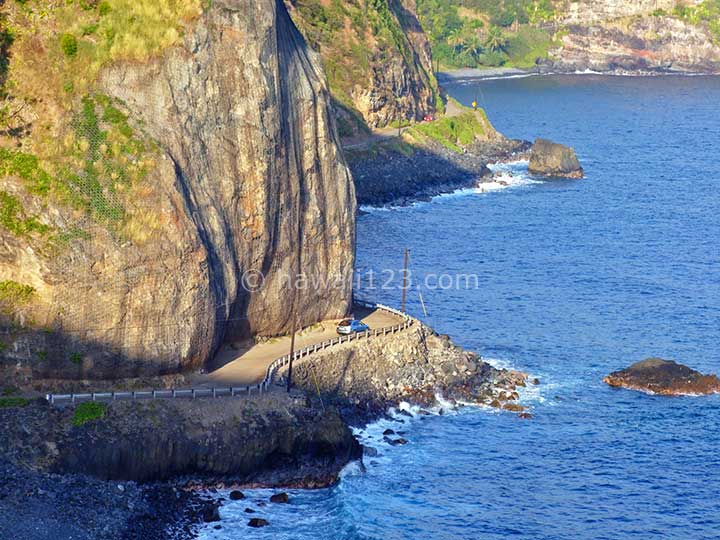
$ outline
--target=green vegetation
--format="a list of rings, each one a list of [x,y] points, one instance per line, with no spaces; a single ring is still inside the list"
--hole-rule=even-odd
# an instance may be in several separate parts
[[[73,363],[78,365],[82,364],[82,362],[83,358],[81,354],[77,352],[74,352],[70,354],[69,360]]]
[[[96,402],[85,402],[76,407],[72,421],[74,426],[81,426],[89,422],[100,419],[105,415],[107,408],[104,404]]]
[[[673,11],[673,15],[692,24],[699,25],[706,25],[716,42],[720,42],[720,0],[705,0],[699,4],[693,5],[677,4]]]
[[[15,310],[28,304],[33,300],[35,294],[35,290],[32,286],[23,284],[10,280],[0,281],[0,315],[12,315]]]
[[[478,138],[482,138],[487,135],[487,120],[482,110],[475,111],[467,110],[456,117],[444,117],[433,122],[418,124],[408,130],[408,134],[412,137],[421,139],[426,137],[438,142],[451,151],[462,154],[464,147],[472,144]]]
[[[137,203],[150,192],[148,186],[138,187],[156,165],[157,148],[149,138],[133,129],[121,105],[96,92],[96,78],[102,68],[115,61],[144,61],[179,41],[186,26],[202,12],[202,0],[64,0],[57,2],[42,0],[4,2],[0,19],[0,182],[8,175],[20,178],[27,193],[39,199],[44,207],[51,203],[80,210],[124,239],[141,242],[153,235],[153,228],[159,226],[159,218]],[[46,235],[53,229],[25,212],[22,204],[27,204],[25,194],[6,189],[0,192],[0,227],[17,236]],[[66,231],[57,231],[44,239],[57,248],[57,242],[85,236],[76,226]]]
[[[63,52],[66,56],[71,58],[76,56],[78,51],[78,45],[77,40],[74,35],[66,33],[61,36],[61,48]]]
[[[293,18],[312,47],[320,52],[333,97],[349,114],[343,114],[345,120],[338,125],[342,135],[347,136],[359,131],[366,131],[362,118],[355,109],[352,94],[356,85],[367,86],[374,79],[373,69],[383,69],[384,62],[400,54],[410,69],[416,71],[432,90],[437,91],[437,84],[433,73],[426,72],[421,63],[417,62],[409,38],[404,29],[406,22],[402,11],[393,0],[366,0],[358,1],[336,0],[298,0],[294,3]]]
[[[0,408],[24,407],[28,405],[30,401],[28,399],[20,397],[2,397],[0,400]]]
[[[533,66],[538,59],[545,58],[553,44],[553,38],[545,31],[533,26],[553,18],[555,14],[553,3],[549,0],[418,0],[418,11],[420,19],[430,39],[436,61],[440,65],[451,68],[505,66],[525,68]]]
[[[17,236],[25,236],[34,233],[42,235],[46,234],[50,229],[50,227],[40,222],[36,216],[27,216],[19,200],[15,197],[4,191],[0,190],[0,226]]]
[[[545,58],[554,41],[547,32],[533,26],[553,18],[555,14],[553,3],[549,0],[418,0],[418,14],[430,40],[435,58],[439,65],[451,68],[470,67],[507,66],[525,68],[533,66],[538,59]]]

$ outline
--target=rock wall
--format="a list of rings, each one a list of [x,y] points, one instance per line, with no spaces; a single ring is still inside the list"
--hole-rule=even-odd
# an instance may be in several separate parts
[[[21,409],[0,409],[0,450],[4,458],[18,465],[45,472],[85,474],[107,480],[157,481],[190,474],[196,479],[225,478],[240,482],[257,482],[277,485],[285,483],[314,485],[331,483],[344,465],[359,454],[359,445],[336,411],[306,408],[305,399],[293,400],[281,391],[274,396],[267,395],[253,398],[181,400],[142,402],[117,402],[109,405],[102,418],[75,425],[73,408],[55,408],[40,399]]]
[[[434,404],[436,393],[441,393],[444,397],[500,407],[506,406],[518,397],[517,388],[525,385],[526,375],[514,371],[497,369],[484,362],[478,356],[455,345],[448,336],[439,335],[418,322],[408,330],[391,335],[351,343],[313,355],[293,368],[293,382],[311,396],[320,392],[325,402],[337,405],[350,417],[366,414],[370,418],[383,413],[388,406],[404,400],[427,405]]]
[[[415,0],[359,0],[355,2],[329,3],[298,0],[287,0],[291,14],[322,56],[338,105],[337,112],[344,126],[348,126],[344,135],[353,135],[352,112],[359,114],[369,127],[384,127],[395,120],[421,120],[424,116],[435,112],[438,89],[433,73],[430,45],[417,17]]]
[[[564,24],[573,24],[588,25],[624,17],[630,17],[638,15],[646,15],[660,9],[670,12],[678,4],[677,0],[577,0],[573,1],[558,2],[558,21]]]
[[[687,72],[720,73],[720,47],[706,26],[693,24],[669,15],[651,14],[658,8],[670,13],[677,2],[664,0],[652,1],[628,2],[617,0],[604,0],[599,2],[572,2],[565,6],[566,11],[558,17],[558,28],[562,29],[561,46],[550,51],[549,63],[552,69],[562,71],[590,70],[605,72]]]
[[[106,378],[173,373],[202,367],[224,339],[284,333],[290,329],[292,309],[297,306],[301,325],[344,315],[350,301],[355,237],[355,195],[351,176],[340,152],[326,80],[317,55],[308,48],[280,0],[215,0],[185,34],[180,44],[147,61],[117,63],[104,70],[93,90],[115,99],[131,125],[151,139],[156,151],[148,178],[127,194],[134,230],[118,232],[80,214],[77,209],[36,195],[17,174],[2,176],[2,189],[17,197],[25,211],[56,231],[73,231],[80,222],[83,233],[51,247],[36,235],[18,235],[0,225],[0,278],[33,287],[32,300],[12,311],[12,320],[0,337],[0,373],[8,383],[43,377]],[[299,271],[314,285],[300,291],[292,286]]]

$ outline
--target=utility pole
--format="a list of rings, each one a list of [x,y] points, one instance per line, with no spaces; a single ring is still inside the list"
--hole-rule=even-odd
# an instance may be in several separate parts
[[[403,285],[402,288],[402,312],[406,314],[406,302],[408,282],[409,251],[407,247],[405,250],[404,259]]]
[[[293,322],[291,339],[290,352],[290,356],[288,369],[287,380],[287,391],[289,394],[291,389],[292,383],[292,373],[293,361],[295,350],[295,337],[297,329],[297,316],[295,312],[293,315]]]

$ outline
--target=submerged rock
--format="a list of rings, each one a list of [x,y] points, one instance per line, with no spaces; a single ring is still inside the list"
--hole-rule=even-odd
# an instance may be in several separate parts
[[[275,494],[270,497],[270,502],[277,503],[288,503],[289,501],[289,495],[286,492]]]
[[[203,509],[202,513],[202,517],[203,521],[207,523],[220,521],[219,509],[216,504],[212,504]]]
[[[245,496],[242,492],[237,490],[234,490],[230,492],[229,496],[230,500],[236,501],[237,500],[241,500],[245,498]]]
[[[688,367],[678,363],[657,358],[650,358],[636,363],[625,369],[613,372],[602,380],[610,386],[642,391],[662,395],[705,395],[720,392],[720,379],[715,375],[705,375]]]
[[[569,147],[544,139],[537,139],[533,145],[531,152],[528,171],[532,174],[551,177],[576,178],[583,178],[584,172],[573,149]]]
[[[253,518],[248,521],[248,526],[256,528],[264,527],[269,525],[269,523],[267,520],[260,518]]]

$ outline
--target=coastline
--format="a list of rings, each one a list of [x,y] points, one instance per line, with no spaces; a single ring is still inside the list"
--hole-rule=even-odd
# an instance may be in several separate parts
[[[505,67],[481,69],[477,68],[463,68],[436,73],[437,79],[442,84],[455,84],[474,81],[523,78],[537,76],[592,76],[625,77],[693,77],[706,76],[711,77],[720,76],[720,72],[706,71],[692,71],[669,68],[665,69],[631,70],[624,69],[602,70],[595,70],[590,67],[571,69],[558,66],[541,64],[532,69],[525,69]]]
[[[110,537],[155,540],[170,535],[178,540],[194,538],[199,524],[216,521],[223,496],[217,490],[261,488],[324,488],[336,483],[345,464],[362,458],[362,449],[352,431],[386,416],[389,410],[405,401],[426,409],[437,403],[438,394],[454,405],[466,401],[522,414],[517,388],[525,385],[526,375],[511,370],[497,369],[423,325],[417,323],[412,330],[367,341],[349,343],[300,363],[295,370],[296,389],[290,396],[278,385],[270,393],[251,398],[233,398],[111,403],[101,418],[79,426],[73,423],[74,407],[54,407],[39,398],[24,407],[0,409],[0,473],[6,481],[0,487],[0,527],[7,528],[8,535],[19,540],[45,538],[37,532],[62,530],[74,538]],[[33,531],[22,529],[28,523],[33,524]]]

